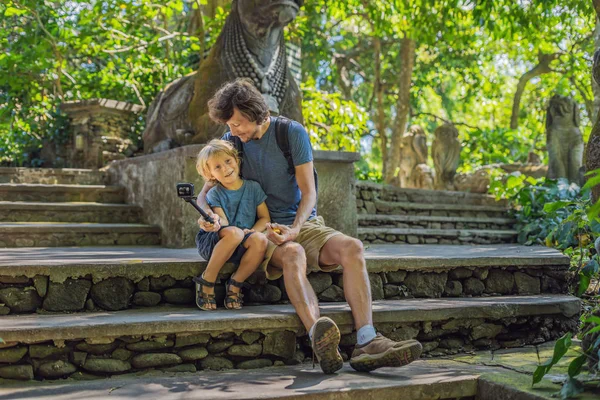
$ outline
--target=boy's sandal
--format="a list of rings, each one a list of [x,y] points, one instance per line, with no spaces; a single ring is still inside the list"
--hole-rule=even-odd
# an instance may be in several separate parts
[[[227,281],[226,288],[227,292],[225,300],[224,305],[227,309],[234,310],[241,309],[243,302],[243,295],[241,289],[249,286],[244,282],[241,283],[231,278]],[[232,285],[240,289],[240,292],[233,292],[230,288]]]
[[[206,311],[216,311],[216,305],[215,294],[209,294],[203,292],[203,287],[214,288],[216,283],[206,281],[203,276],[193,277],[193,280],[196,284],[196,304],[199,309]],[[206,306],[213,304],[215,305],[215,309]]]

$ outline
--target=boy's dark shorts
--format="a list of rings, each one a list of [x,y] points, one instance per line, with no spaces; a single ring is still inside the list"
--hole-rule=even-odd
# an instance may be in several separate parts
[[[216,245],[220,239],[218,232],[207,232],[200,229],[195,239],[198,252],[203,259],[207,261],[209,260]],[[242,241],[229,259],[228,262],[239,264],[247,249],[243,246],[247,239],[253,232],[245,234],[245,235]]]

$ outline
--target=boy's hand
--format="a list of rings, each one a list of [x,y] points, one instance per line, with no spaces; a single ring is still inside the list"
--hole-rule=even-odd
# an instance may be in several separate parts
[[[251,233],[256,231],[253,229],[243,229],[243,233],[246,234]]]
[[[220,223],[220,219],[219,215],[215,213],[208,209],[207,213],[214,221],[214,223],[210,223],[206,221],[202,216],[198,220],[198,224],[201,229],[207,232],[217,232],[220,228],[221,227]]]
[[[273,223],[269,223],[266,225],[267,229],[267,238],[272,242],[277,245],[281,245],[281,244],[295,240],[299,232],[292,228],[288,226]]]

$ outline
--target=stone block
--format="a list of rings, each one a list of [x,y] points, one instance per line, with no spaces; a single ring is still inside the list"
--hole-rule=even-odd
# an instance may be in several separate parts
[[[268,359],[255,359],[253,360],[249,360],[243,361],[237,364],[236,367],[238,369],[255,369],[269,367],[273,365],[272,361]]]
[[[447,281],[445,286],[444,293],[446,296],[453,297],[457,297],[461,295],[463,291],[463,288],[461,282],[457,280],[453,280],[451,281]]]
[[[504,270],[495,269],[491,270],[485,282],[485,292],[488,293],[509,294],[513,291],[514,283],[514,278],[513,274],[509,272]]]
[[[267,284],[265,285],[259,285],[261,286],[253,285],[247,292],[245,298],[247,302],[254,303],[275,303],[281,300],[282,293],[280,289],[273,285]]]
[[[318,299],[325,302],[338,302],[345,301],[344,290],[339,287],[335,285],[332,285],[324,291],[318,295]]]
[[[206,358],[209,354],[207,348],[200,346],[197,346],[188,348],[182,350],[177,353],[181,359],[185,362],[200,360]]]
[[[0,367],[0,378],[20,380],[31,380],[34,378],[33,369],[32,365],[11,365],[9,366],[4,366]]]
[[[10,347],[12,348],[0,349],[0,363],[15,363],[22,359],[27,352],[27,347]]]
[[[278,331],[267,334],[263,343],[263,355],[271,355],[287,359],[293,357],[296,347],[296,333],[289,331]]]
[[[105,344],[91,344],[84,342],[82,342],[76,345],[76,349],[80,351],[95,355],[101,355],[111,353],[118,347],[118,343],[116,342]]]
[[[163,293],[163,297],[165,302],[173,304],[194,304],[195,300],[195,294],[194,290],[187,288],[172,288],[170,289],[166,289]]]
[[[484,291],[485,287],[484,283],[480,280],[476,278],[468,278],[464,283],[463,288],[464,294],[469,295],[477,296],[481,295]]]
[[[33,278],[34,286],[38,294],[41,298],[45,297],[47,293],[48,285],[49,278],[46,276],[37,275]]]
[[[164,341],[142,341],[135,343],[127,344],[126,349],[137,352],[142,352],[159,350],[173,347],[175,343],[171,340]]]
[[[488,269],[484,268],[477,268],[473,270],[473,276],[478,279],[483,281],[484,280],[488,277],[489,271]]]
[[[473,271],[469,269],[465,268],[457,268],[450,270],[448,274],[449,278],[449,279],[456,280],[460,280],[468,278],[472,276],[473,275]]]
[[[43,309],[50,311],[58,311],[62,312],[67,311],[79,311],[83,309],[89,292],[92,285],[91,281],[84,279],[68,279],[63,283],[49,282],[47,295],[43,303]]]
[[[234,366],[232,361],[228,360],[227,358],[214,356],[209,356],[200,361],[200,365],[202,369],[213,370],[218,370],[233,369]]]
[[[159,367],[163,367],[172,365],[181,364],[182,360],[177,354],[169,353],[151,353],[147,354],[139,354],[135,356],[131,359],[131,363],[134,367],[139,369]]]
[[[327,273],[319,272],[313,272],[308,275],[308,279],[316,294],[320,294],[332,285],[332,279],[331,274]]]
[[[139,291],[146,292],[150,290],[150,281],[148,277],[145,277],[136,284],[138,285],[136,285]]]
[[[163,275],[163,276],[157,278],[155,277],[150,277],[150,290],[158,292],[167,289],[175,285],[176,284],[176,280],[172,277],[167,275]]]
[[[404,281],[407,275],[407,271],[401,271],[403,270],[399,271],[392,271],[386,272],[386,275],[388,283],[396,284],[401,283]]]
[[[404,283],[410,291],[412,295],[416,297],[435,298],[441,297],[444,291],[447,280],[447,273],[430,273],[410,272],[404,282]]]
[[[213,354],[217,354],[222,352],[226,350],[233,345],[234,341],[232,340],[218,340],[208,344],[207,348],[209,353]]]
[[[485,338],[491,339],[495,338],[502,330],[504,326],[500,325],[485,323],[487,324],[483,324],[473,327],[471,334],[471,338],[474,340]]]
[[[537,277],[533,277],[527,274],[520,272],[515,272],[514,277],[517,290],[517,293],[522,295],[527,294],[540,294],[540,279]]]
[[[60,357],[67,354],[71,351],[69,347],[64,347],[60,348],[52,345],[37,344],[29,346],[29,358],[35,358],[42,359],[54,357]]]
[[[45,378],[51,379],[62,378],[67,376],[77,371],[77,367],[71,363],[60,360],[42,363],[37,371],[39,375]]]
[[[383,300],[385,297],[383,289],[383,283],[382,279],[380,275],[375,273],[369,273],[369,278],[371,289],[371,296],[373,300]]]
[[[133,297],[133,304],[139,306],[151,307],[159,304],[162,298],[162,296],[158,293],[146,291],[142,292],[136,292]]]
[[[210,335],[206,333],[200,333],[196,334],[179,334],[176,336],[175,345],[176,348],[201,344],[207,344],[210,340]]]
[[[232,356],[241,357],[255,357],[259,356],[262,352],[262,345],[259,343],[255,343],[250,345],[233,345],[227,349],[227,353]]]
[[[245,343],[247,344],[251,344],[257,341],[262,336],[260,332],[246,331],[240,335],[241,340]]]
[[[91,358],[92,359],[87,359],[83,367],[86,370],[92,372],[110,374],[124,372],[131,370],[131,366],[130,362],[113,359]]]
[[[177,365],[170,367],[165,368],[161,368],[161,370],[165,372],[176,373],[193,373],[197,372],[197,368],[194,364],[186,363],[188,364],[183,364]]]
[[[131,302],[134,290],[134,284],[129,280],[122,277],[115,277],[106,279],[94,285],[91,290],[91,297],[95,303],[95,304],[104,309],[112,311],[120,310],[128,308]]]
[[[111,358],[123,361],[125,361],[129,360],[134,353],[135,352],[122,348],[117,348],[119,349],[115,349],[112,353]]]
[[[32,287],[20,288],[12,287],[8,288],[0,289],[0,303],[4,303],[5,306],[9,308],[12,313],[23,313],[34,312],[37,308],[41,306],[42,302],[36,290]]]

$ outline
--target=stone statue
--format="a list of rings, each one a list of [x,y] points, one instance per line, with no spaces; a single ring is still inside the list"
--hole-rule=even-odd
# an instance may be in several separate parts
[[[222,134],[226,128],[213,123],[208,116],[207,102],[224,83],[239,77],[250,78],[261,92],[274,115],[283,115],[303,123],[301,111],[301,98],[299,90],[287,66],[283,28],[295,18],[304,0],[291,0],[276,2],[269,0],[233,0],[230,14],[221,33],[206,59],[202,61],[198,71],[187,75],[168,84],[157,96],[149,107],[143,139],[146,153],[161,151],[182,145],[196,143],[204,143]]]
[[[401,140],[400,163],[400,169],[399,173],[400,181],[400,187],[405,188],[416,188],[418,187],[415,181],[415,168],[420,164],[426,164],[428,157],[427,139],[423,128],[417,125],[412,125],[403,136]]]
[[[595,121],[586,147],[585,162],[585,170],[588,172],[600,169],[600,122],[599,115],[591,117]],[[593,59],[595,61],[593,62],[592,75],[595,82],[600,84],[600,49],[595,52]],[[594,203],[600,198],[600,185],[597,185],[592,188],[592,199]]]
[[[435,188],[438,190],[454,190],[453,180],[460,161],[461,144],[458,139],[458,131],[454,125],[447,123],[435,129],[434,136],[434,140],[432,144],[432,155],[435,171]]]
[[[547,176],[550,179],[566,178],[571,182],[580,183],[580,169],[582,165],[582,159],[584,147],[582,136],[579,126],[579,113],[577,104],[571,98],[558,95],[554,95],[550,100],[547,111],[546,124],[547,147],[549,154],[549,166]]]
[[[483,166],[469,173],[465,173],[457,174],[454,178],[454,187],[456,191],[460,191],[474,193],[487,193],[491,182],[490,172],[489,167]]]

